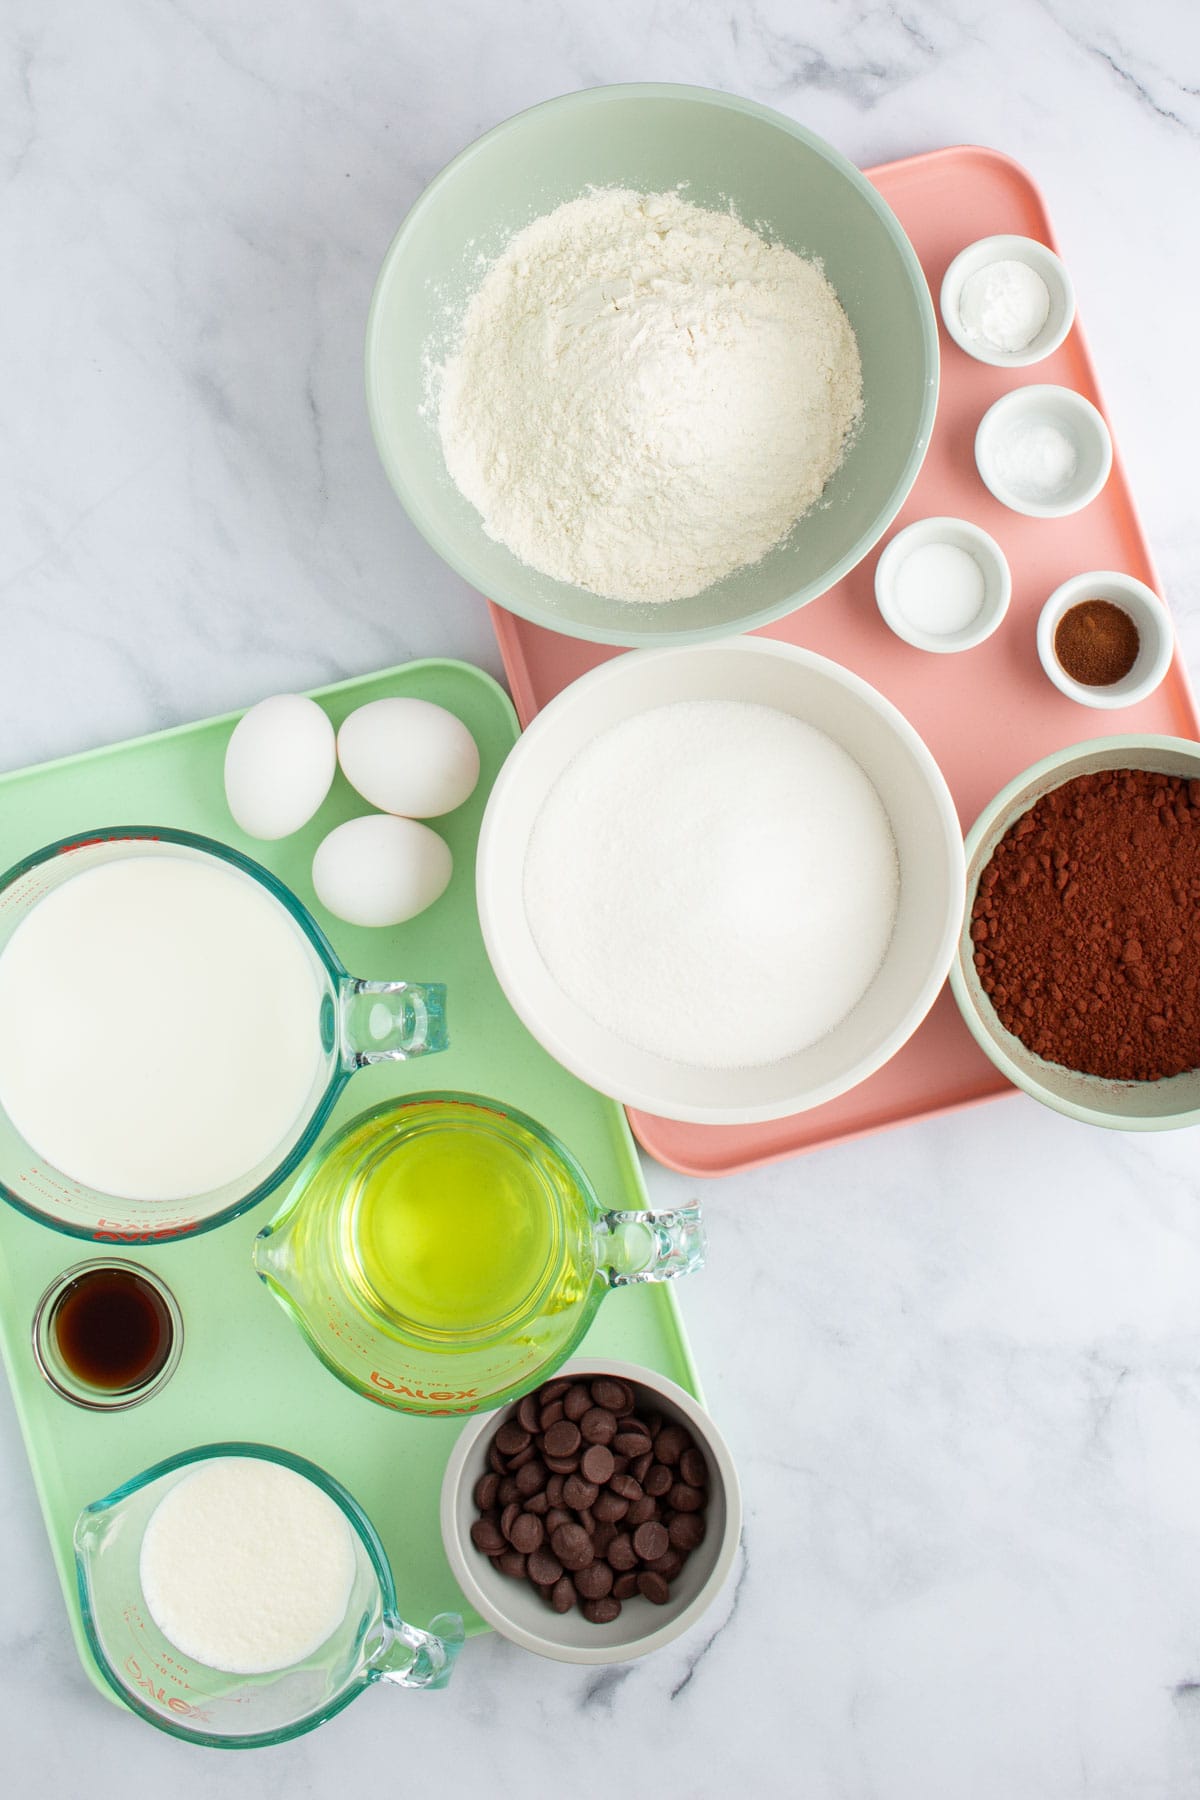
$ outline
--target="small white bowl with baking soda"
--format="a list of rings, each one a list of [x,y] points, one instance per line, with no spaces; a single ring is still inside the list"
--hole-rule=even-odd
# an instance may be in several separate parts
[[[460,1435],[446,1467],[441,1496],[441,1528],[448,1561],[466,1600],[493,1628],[516,1644],[549,1659],[592,1666],[626,1662],[662,1648],[694,1625],[719,1596],[730,1575],[740,1539],[742,1512],[739,1482],[727,1445],[703,1406],[677,1384],[650,1368],[586,1355],[569,1361],[521,1402],[474,1417]],[[553,1554],[547,1484],[554,1477],[568,1492],[558,1509],[583,1548],[573,1577]],[[612,1591],[644,1567],[630,1547],[646,1526],[664,1543],[657,1578],[614,1605]],[[562,1612],[550,1603],[551,1585],[535,1585],[528,1572],[550,1575],[557,1566],[559,1580],[594,1590],[606,1600],[599,1622],[584,1616],[585,1595],[577,1593]],[[573,1490],[566,1484],[587,1479],[584,1472],[564,1474],[565,1464],[582,1462],[599,1445],[604,1463],[621,1463],[617,1476]],[[635,1507],[634,1492],[650,1517],[633,1526],[624,1515],[605,1524],[598,1515]],[[514,1497],[501,1506],[498,1493],[480,1486],[492,1476],[513,1482]],[[544,1416],[570,1447],[564,1457],[553,1457]],[[602,1404],[620,1391],[633,1410],[622,1420]],[[624,1458],[634,1431],[646,1434],[647,1456]],[[575,1501],[596,1509],[590,1532],[579,1525]],[[477,1544],[485,1510],[494,1535]],[[524,1554],[516,1547],[537,1538],[536,1548]],[[494,1560],[486,1546],[504,1540]],[[502,1555],[516,1572],[509,1573],[497,1565]],[[549,1471],[543,1456],[560,1466]]]
[[[960,252],[948,266],[939,295],[942,319],[953,341],[975,360],[1001,368],[1025,367],[1043,360],[1063,343],[1075,319],[1075,296],[1072,282],[1060,258],[1039,240],[1013,235],[998,235],[975,241]]]

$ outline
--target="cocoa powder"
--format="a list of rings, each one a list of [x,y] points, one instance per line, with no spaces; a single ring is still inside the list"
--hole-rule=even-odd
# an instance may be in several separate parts
[[[1070,1069],[1118,1080],[1156,1080],[1200,1067],[1200,782],[1136,770],[1114,770],[1075,778],[1042,798],[1010,827],[981,875],[970,919],[975,967],[1002,1024],[1033,1053]]]

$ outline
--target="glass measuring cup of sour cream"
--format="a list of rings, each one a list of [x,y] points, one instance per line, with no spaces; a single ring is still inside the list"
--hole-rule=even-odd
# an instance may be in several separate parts
[[[295,1167],[314,1141],[346,1081],[360,1066],[438,1051],[446,1046],[444,986],[353,978],[295,895],[264,868],[215,841],[182,831],[140,826],[97,829],[40,849],[0,877],[0,1194],[27,1215],[68,1234],[99,1241],[157,1241],[210,1229],[252,1206]]]
[[[322,1469],[285,1451],[257,1444],[216,1442],[159,1462],[84,1509],[76,1523],[74,1541],[84,1629],[101,1673],[129,1708],[170,1735],[213,1747],[252,1748],[283,1742],[331,1718],[368,1686],[381,1680],[416,1689],[445,1686],[463,1640],[462,1619],[442,1613],[423,1631],[399,1616],[391,1568],[375,1528],[349,1493]],[[280,1662],[280,1647],[299,1614],[310,1631],[292,1660]],[[229,1511],[244,1489],[244,1500],[231,1525]],[[261,1565],[250,1554],[255,1541],[262,1545]]]

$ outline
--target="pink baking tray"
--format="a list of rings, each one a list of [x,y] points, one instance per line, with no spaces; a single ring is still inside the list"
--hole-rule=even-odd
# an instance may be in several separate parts
[[[1179,655],[1157,693],[1138,706],[1116,711],[1087,710],[1058,694],[1042,673],[1034,645],[1037,614],[1050,591],[1070,575],[1090,569],[1122,569],[1161,592],[1118,454],[1099,499],[1067,520],[1027,520],[1003,507],[981,483],[972,457],[976,425],[987,407],[1011,386],[1048,382],[1073,387],[1105,411],[1078,320],[1059,351],[1032,367],[1007,372],[974,361],[949,340],[939,320],[943,378],[936,426],[923,468],[893,530],[925,516],[947,514],[973,519],[999,542],[1012,566],[1013,592],[1009,616],[994,637],[972,651],[940,657],[909,648],[884,626],[874,602],[873,579],[878,550],[822,597],[759,633],[818,651],[862,675],[898,705],[923,736],[946,774],[964,828],[1013,776],[1043,755],[1083,739],[1127,731],[1200,737],[1194,699]],[[836,1101],[764,1125],[704,1127],[629,1111],[634,1134],[653,1158],[692,1176],[719,1176],[1009,1093],[1012,1088],[972,1041],[946,986],[920,1029],[884,1068]],[[1057,249],[1044,198],[1024,168],[988,148],[959,146],[908,158],[866,171],[898,216],[914,245],[936,302],[945,268],[965,244],[996,232],[1026,235]],[[550,698],[585,671],[621,651],[550,632],[492,606],[493,621],[518,714],[525,725]]]

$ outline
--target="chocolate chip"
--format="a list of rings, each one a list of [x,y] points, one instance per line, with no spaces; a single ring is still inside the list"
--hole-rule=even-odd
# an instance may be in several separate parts
[[[518,1493],[527,1498],[543,1489],[549,1476],[546,1467],[540,1459],[536,1458],[523,1465],[514,1478]]]
[[[609,1488],[599,1493],[591,1508],[593,1515],[598,1521],[610,1523],[623,1519],[628,1511],[629,1503]]]
[[[591,1507],[600,1490],[596,1484],[584,1479],[579,1474],[572,1474],[565,1479],[563,1489],[563,1500],[565,1505],[577,1511]]]
[[[674,1482],[672,1471],[664,1464],[655,1461],[650,1468],[643,1482],[645,1492],[656,1498],[668,1494]]]
[[[637,1577],[638,1590],[644,1598],[656,1605],[666,1604],[670,1597],[669,1583],[661,1574],[644,1570]]]
[[[611,1412],[603,1408],[593,1407],[579,1420],[579,1429],[583,1437],[588,1443],[610,1445],[617,1432],[617,1419]]]
[[[616,1535],[605,1552],[606,1559],[613,1568],[619,1571],[633,1571],[637,1564],[637,1554],[633,1546],[633,1541],[627,1531]]]
[[[685,1449],[691,1447],[690,1435],[680,1426],[673,1424],[663,1426],[655,1441],[655,1453],[658,1462],[674,1467],[678,1462]]]
[[[575,1606],[577,1597],[573,1581],[570,1576],[564,1573],[555,1584],[550,1594],[550,1603],[556,1613],[565,1614]]]
[[[519,1453],[529,1446],[532,1434],[515,1421],[510,1420],[498,1430],[495,1440],[496,1447],[507,1458]]]
[[[694,1487],[702,1488],[707,1485],[707,1466],[701,1452],[693,1446],[684,1451],[680,1459],[680,1473],[683,1481]]]
[[[599,1443],[592,1443],[583,1455],[581,1462],[581,1472],[587,1481],[599,1487],[607,1483],[614,1473],[614,1458],[610,1449]]]
[[[678,1513],[671,1520],[668,1528],[670,1541],[673,1547],[685,1553],[697,1548],[703,1541],[706,1534],[705,1521],[699,1513]]]
[[[574,1572],[586,1567],[595,1557],[590,1536],[584,1527],[577,1523],[561,1524],[551,1534],[551,1548],[566,1570]],[[666,1545],[664,1532],[663,1550]]]
[[[536,1585],[543,1587],[552,1587],[562,1576],[564,1572],[561,1564],[553,1554],[543,1546],[528,1555],[527,1573],[530,1580]]]
[[[579,1448],[581,1439],[580,1427],[565,1418],[552,1425],[546,1432],[543,1441],[543,1450],[548,1457],[563,1459],[571,1457]]]
[[[498,1526],[494,1521],[482,1518],[475,1520],[470,1529],[470,1535],[475,1547],[482,1553],[490,1556],[502,1554],[506,1547],[506,1541]]]
[[[510,1543],[515,1550],[527,1555],[539,1549],[543,1543],[545,1534],[543,1520],[528,1512],[522,1512],[517,1518],[508,1534]]]
[[[640,1413],[634,1389],[624,1381],[601,1375],[589,1381],[555,1380],[518,1402],[497,1429],[487,1449],[487,1471],[478,1477],[473,1492],[479,1515],[469,1528],[473,1545],[505,1576],[529,1579],[547,1603],[562,1614],[578,1603],[589,1622],[607,1623],[619,1616],[623,1602],[639,1597],[663,1606],[689,1554],[704,1540],[706,1492],[710,1478],[706,1458],[684,1425],[652,1412]]]
[[[618,1416],[631,1411],[633,1404],[633,1396],[631,1390],[623,1383],[614,1379],[602,1377],[591,1382],[591,1396],[597,1407],[604,1408]]]
[[[597,1560],[578,1572],[575,1577],[576,1590],[583,1598],[591,1600],[598,1599],[609,1593],[613,1584],[613,1572],[607,1562]]]
[[[651,1561],[666,1553],[669,1546],[669,1537],[667,1528],[657,1521],[648,1521],[638,1526],[633,1536],[633,1546],[639,1558],[644,1562]],[[556,1554],[559,1548],[555,1543]]]
[[[621,1603],[610,1594],[602,1598],[585,1601],[581,1609],[584,1617],[592,1624],[605,1624],[613,1622],[620,1616],[622,1609]]]

